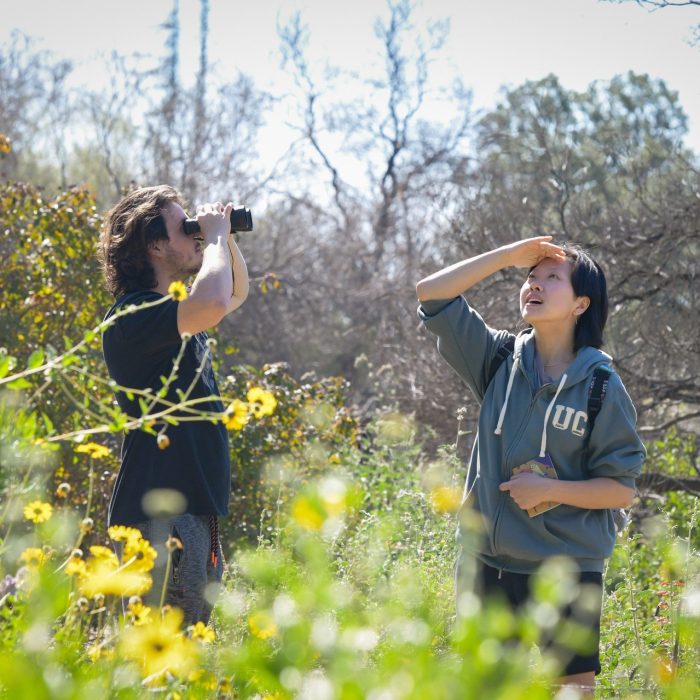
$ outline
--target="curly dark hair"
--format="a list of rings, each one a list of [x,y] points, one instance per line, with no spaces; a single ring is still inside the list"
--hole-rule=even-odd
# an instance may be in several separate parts
[[[118,297],[132,291],[154,289],[157,285],[154,270],[148,259],[147,251],[150,243],[168,238],[165,222],[162,216],[162,210],[168,203],[176,203],[185,207],[184,199],[180,193],[168,184],[134,189],[124,197],[106,214],[101,231],[98,252],[98,256],[103,272],[107,289],[113,296]]]

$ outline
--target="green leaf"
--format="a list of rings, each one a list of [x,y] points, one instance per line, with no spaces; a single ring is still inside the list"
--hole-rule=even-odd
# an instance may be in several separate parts
[[[46,430],[48,435],[51,435],[55,433],[55,429],[54,425],[49,416],[44,413],[43,412],[42,416]]]
[[[42,365],[44,361],[44,353],[43,349],[39,348],[32,353],[29,358],[27,366],[27,370],[32,370]]]
[[[15,359],[11,356],[6,354],[0,354],[0,379],[4,378],[12,368]]]
[[[15,390],[19,390],[33,387],[32,384],[23,377],[21,377],[11,382],[6,385],[8,389]]]
[[[71,354],[66,356],[62,359],[61,363],[63,367],[68,367],[73,364],[78,363],[80,362],[79,358],[78,358],[74,355]]]
[[[146,401],[141,397],[138,400],[139,406],[141,410],[141,414],[145,416],[146,415],[148,414],[148,405]]]
[[[128,416],[120,410],[116,410],[113,414],[114,419],[109,426],[112,431],[116,432],[121,431],[126,424],[128,419]]]

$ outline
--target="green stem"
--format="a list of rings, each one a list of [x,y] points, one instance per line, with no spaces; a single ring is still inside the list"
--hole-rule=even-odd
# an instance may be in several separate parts
[[[678,599],[673,611],[674,639],[672,658],[675,667],[680,666],[680,653],[681,649],[680,634],[680,624],[682,600],[682,595],[678,594]],[[686,586],[690,575],[689,574],[691,553],[691,543],[693,531],[697,522],[698,508],[698,498],[694,499],[689,525],[683,579]]]
[[[628,534],[626,547],[627,565],[625,576],[629,594],[632,613],[637,656],[641,661],[642,655],[642,651],[637,614],[637,606],[633,582],[631,572],[632,560],[630,543],[632,538]]]
[[[167,591],[167,586],[170,574],[171,564],[172,566],[172,552],[168,548],[168,555],[165,570],[165,574],[161,591],[161,594],[159,606],[161,612],[164,605]]]

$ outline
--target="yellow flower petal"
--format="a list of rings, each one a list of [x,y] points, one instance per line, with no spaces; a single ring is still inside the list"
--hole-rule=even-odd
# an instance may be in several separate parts
[[[177,301],[181,301],[187,298],[187,290],[183,282],[179,281],[175,281],[170,284],[168,288],[168,294],[172,295],[173,299]]]
[[[53,512],[53,506],[49,503],[36,500],[29,503],[24,507],[23,512],[25,519],[37,524],[49,520]]]

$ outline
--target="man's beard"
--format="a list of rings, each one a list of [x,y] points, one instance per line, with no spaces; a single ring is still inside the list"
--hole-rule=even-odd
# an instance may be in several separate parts
[[[202,260],[196,261],[189,261],[185,260],[184,255],[171,250],[166,259],[175,277],[182,279],[198,273],[201,268]]]

